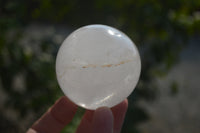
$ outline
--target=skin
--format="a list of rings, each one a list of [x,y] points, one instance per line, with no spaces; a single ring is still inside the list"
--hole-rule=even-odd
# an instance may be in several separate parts
[[[101,107],[95,110],[96,111],[86,110],[78,127],[77,128],[76,133],[120,133],[121,129],[128,106],[128,101],[126,98],[124,101],[117,105],[111,108],[105,107]],[[64,96],[59,99],[56,102],[39,120],[37,120],[27,132],[28,133],[60,133],[65,126],[70,123],[70,122],[73,118],[76,112],[78,107],[67,98],[67,97]]]

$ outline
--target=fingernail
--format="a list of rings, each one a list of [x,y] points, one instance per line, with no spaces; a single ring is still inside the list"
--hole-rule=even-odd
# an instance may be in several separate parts
[[[93,132],[98,133],[112,133],[113,131],[113,115],[111,110],[109,109],[111,108],[105,107],[101,107],[99,108],[94,112],[93,123]]]

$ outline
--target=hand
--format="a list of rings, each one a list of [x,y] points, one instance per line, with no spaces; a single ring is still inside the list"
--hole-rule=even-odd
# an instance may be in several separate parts
[[[88,110],[87,109],[76,131],[76,133],[120,133],[120,132],[128,106],[128,101],[127,99],[110,109],[106,107],[101,107],[94,111]],[[26,132],[29,133],[60,133],[63,128],[72,120],[75,114],[78,107],[64,96],[63,96],[37,121],[33,124],[31,128]]]

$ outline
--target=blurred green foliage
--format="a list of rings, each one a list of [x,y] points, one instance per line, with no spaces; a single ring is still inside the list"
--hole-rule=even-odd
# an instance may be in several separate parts
[[[57,51],[59,45],[54,42],[51,37],[42,38],[36,47],[34,44],[22,44],[23,33],[28,26],[33,23],[47,24],[52,26],[61,25],[66,25],[74,29],[84,25],[97,23],[106,24],[118,28],[123,31],[132,38],[139,48],[142,60],[142,68],[141,77],[137,87],[134,92],[129,98],[129,108],[122,133],[128,133],[133,132],[138,133],[137,126],[139,123],[148,119],[148,115],[143,108],[138,105],[138,100],[153,100],[156,95],[157,88],[154,81],[157,76],[164,76],[171,67],[177,62],[180,50],[186,44],[189,37],[200,33],[200,0],[170,0],[166,1],[160,0],[86,0],[7,0],[0,0],[0,84],[2,95],[6,95],[0,107],[0,132],[23,132],[59,97],[63,95],[56,81],[54,64]],[[67,132],[74,132],[80,118],[84,111],[79,111],[74,121],[64,130]],[[17,116],[17,121],[12,120],[5,116],[7,109],[11,109]],[[17,77],[21,77],[23,81],[23,88],[17,88],[14,84]],[[32,114],[32,119],[28,121],[24,128],[20,123]],[[177,90],[177,85],[173,84],[172,88],[173,92]]]

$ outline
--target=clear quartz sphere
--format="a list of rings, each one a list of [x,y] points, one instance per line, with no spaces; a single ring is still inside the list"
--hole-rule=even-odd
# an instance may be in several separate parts
[[[114,28],[104,25],[89,25],[80,28],[75,31],[68,36],[64,41],[61,46],[58,52],[56,62],[56,73],[58,82],[61,88],[67,97],[76,104],[84,108],[93,110],[99,107],[103,106],[112,107],[118,104],[128,97],[134,89],[138,81],[140,75],[141,67],[141,62],[139,54],[135,44],[131,41],[129,37],[120,31]]]

